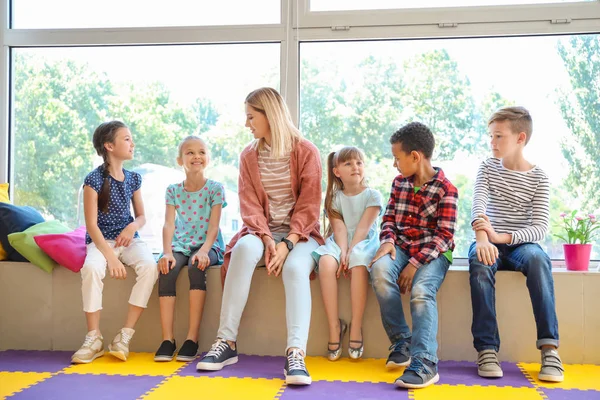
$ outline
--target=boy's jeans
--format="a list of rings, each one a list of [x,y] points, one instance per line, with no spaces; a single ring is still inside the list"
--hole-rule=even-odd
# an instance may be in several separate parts
[[[411,355],[437,363],[437,345],[438,317],[436,295],[444,279],[449,266],[449,260],[441,254],[440,257],[428,264],[421,266],[414,275],[411,294],[410,305],[412,320],[413,333],[411,341]],[[404,339],[411,337],[411,332],[405,320],[398,281],[401,271],[406,267],[410,258],[400,247],[396,246],[396,259],[392,260],[388,254],[374,263],[371,272],[372,284],[380,306],[383,325],[392,344]]]
[[[499,257],[492,266],[487,266],[478,260],[476,250],[476,244],[472,243],[469,252],[469,263],[471,295],[473,313],[472,332],[474,339],[474,347],[478,352],[487,349],[493,349],[499,351],[500,343],[495,306],[495,274],[497,270],[521,271],[527,278],[526,283],[530,294],[537,330],[537,340],[536,345],[538,349],[543,345],[552,345],[558,347],[559,342],[558,325],[555,308],[554,288],[551,262],[548,256],[537,243],[527,243],[515,246],[496,245],[499,251]]]

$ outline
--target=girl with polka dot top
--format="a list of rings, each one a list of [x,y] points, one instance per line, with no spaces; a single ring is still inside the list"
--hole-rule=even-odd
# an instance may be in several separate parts
[[[183,167],[187,178],[182,182],[170,185],[166,192],[166,210],[163,231],[163,254],[158,263],[159,277],[159,299],[163,340],[155,355],[155,361],[171,361],[177,348],[173,332],[173,327],[177,278],[182,268],[187,266],[189,279],[189,326],[186,339],[177,353],[177,361],[190,361],[196,358],[198,350],[198,335],[206,294],[206,270],[209,266],[222,264],[225,247],[219,227],[222,208],[227,206],[223,184],[205,177],[205,169],[210,160],[207,144],[199,136],[189,136],[180,143],[177,160],[178,164]]]
[[[135,325],[147,304],[158,276],[156,262],[152,253],[145,243],[139,239],[138,230],[146,223],[141,193],[141,176],[137,173],[123,169],[124,160],[132,160],[135,146],[132,133],[125,124],[119,121],[109,121],[101,124],[94,132],[93,143],[96,152],[103,157],[104,163],[86,176],[84,184],[84,212],[87,231],[86,235],[87,255],[81,272],[82,282],[83,308],[86,314],[88,332],[82,346],[72,357],[72,363],[89,363],[104,354],[103,338],[99,326],[102,301],[103,280],[107,267],[111,277],[117,279],[126,279],[127,274],[126,265],[134,269],[137,277],[131,292],[127,317],[125,324],[108,347],[110,354],[124,361],[128,358],[130,341],[133,337]],[[133,204],[134,216],[131,215],[131,204]]]

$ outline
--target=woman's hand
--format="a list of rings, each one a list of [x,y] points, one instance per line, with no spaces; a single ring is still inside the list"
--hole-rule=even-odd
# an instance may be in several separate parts
[[[276,276],[280,274],[284,263],[287,257],[290,252],[287,247],[287,243],[277,243],[276,250],[274,255],[270,257],[270,261],[267,265],[267,271],[269,275],[272,273]]]

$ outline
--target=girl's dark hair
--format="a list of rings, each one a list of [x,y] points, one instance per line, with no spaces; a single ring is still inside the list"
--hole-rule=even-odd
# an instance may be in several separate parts
[[[359,160],[364,162],[364,156],[361,150],[353,146],[346,146],[336,152],[332,152],[328,155],[327,162],[327,183],[326,194],[324,204],[325,213],[329,221],[333,218],[343,219],[340,213],[333,209],[333,200],[337,191],[344,189],[342,180],[334,174],[333,169],[338,165],[348,160]],[[333,232],[331,221],[326,226],[326,236],[330,236]]]
[[[114,143],[118,129],[127,127],[122,121],[109,121],[99,125],[94,132],[93,137],[93,145],[98,155],[104,159],[102,174],[103,182],[98,198],[98,207],[103,213],[107,213],[108,211],[110,196],[109,163],[108,153],[104,145],[107,143]]]

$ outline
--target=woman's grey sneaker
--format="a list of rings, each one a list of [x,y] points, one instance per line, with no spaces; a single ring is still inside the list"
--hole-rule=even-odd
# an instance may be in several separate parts
[[[84,342],[81,347],[71,358],[71,362],[75,364],[86,364],[91,362],[97,358],[103,356],[104,352],[103,337],[95,330],[87,333]]]
[[[176,360],[185,362],[194,360],[197,356],[198,350],[198,343],[188,339],[183,344],[178,353]]]
[[[287,356],[284,370],[284,374],[286,379],[286,384],[291,385],[309,385],[313,382],[305,366],[304,357],[301,353],[299,349],[293,349]]]
[[[422,359],[417,357],[413,357],[409,367],[404,372],[395,382],[395,385],[402,388],[415,389],[424,388],[438,382],[439,380],[439,376],[436,364],[428,360]]]
[[[199,371],[203,370],[208,371],[216,371],[220,370],[225,366],[234,364],[238,362],[238,357],[237,348],[233,350],[225,339],[218,338],[211,348],[201,360],[197,364],[197,370]]]
[[[495,350],[491,349],[487,349],[479,352],[477,361],[478,371],[478,375],[482,377],[489,378],[499,378],[503,377],[503,372]]]
[[[391,350],[386,362],[386,368],[389,370],[409,365],[411,361],[410,352],[410,339],[404,339],[390,346],[389,350]]]
[[[159,362],[165,362],[172,361],[176,349],[176,345],[175,340],[172,341],[168,340],[164,340],[161,344],[159,348],[156,352],[154,357],[154,361]]]
[[[542,359],[542,363],[538,379],[542,381],[555,382],[562,382],[564,379],[564,368],[561,360],[558,353],[556,349],[543,349],[541,352]]]

